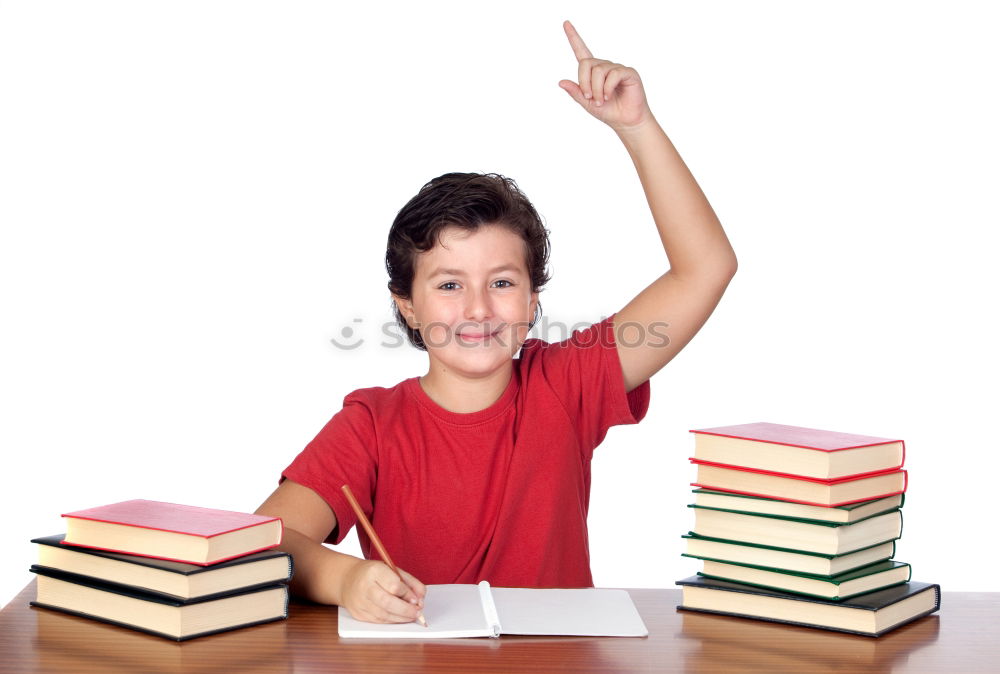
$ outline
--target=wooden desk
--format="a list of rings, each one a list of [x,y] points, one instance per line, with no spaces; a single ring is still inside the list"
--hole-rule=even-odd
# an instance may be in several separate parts
[[[0,670],[7,672],[229,672],[331,672],[374,673],[434,671],[455,672],[537,672],[542,671],[597,672],[919,672],[1000,672],[1000,593],[944,593],[941,612],[901,628],[878,639],[735,618],[678,611],[679,590],[629,590],[651,634],[646,638],[604,638],[502,637],[498,639],[461,639],[418,642],[338,640],[335,608],[293,602],[288,620],[179,643],[27,605],[35,597],[34,580],[0,614]]]

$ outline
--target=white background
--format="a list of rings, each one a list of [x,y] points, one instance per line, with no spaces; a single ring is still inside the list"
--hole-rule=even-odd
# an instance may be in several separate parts
[[[1000,590],[998,577],[981,565],[999,552],[993,526],[997,472],[997,194],[998,176],[997,21],[989,3],[763,2],[476,3],[174,2],[4,2],[0,7],[0,382],[0,446],[5,487],[0,493],[0,604],[29,582],[35,537],[62,531],[62,512],[134,497],[252,512],[273,489],[283,469],[357,387],[388,386],[426,371],[427,356],[409,347],[381,348],[381,326],[391,318],[383,259],[388,228],[397,211],[428,179],[449,171],[500,172],[517,180],[551,229],[553,280],[541,296],[548,322],[592,323],[618,310],[668,266],[631,160],[612,131],[580,108],[556,83],[578,73],[560,22],[572,20],[596,56],[632,66],[641,74],[652,109],[713,204],[738,254],[740,270],[701,334],[653,380],[651,409],[641,425],[612,429],[595,458],[590,528],[596,585],[668,588],[698,566],[680,555],[689,520],[691,429],[761,420],[905,439],[910,485],[897,558],[914,564],[914,579],[941,583],[945,590]],[[362,346],[343,352],[329,342],[349,327]]]

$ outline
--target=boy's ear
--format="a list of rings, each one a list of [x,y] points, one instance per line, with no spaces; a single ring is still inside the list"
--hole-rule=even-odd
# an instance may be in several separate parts
[[[413,329],[413,317],[414,315],[412,301],[401,298],[393,294],[391,299],[396,303],[397,307],[409,326]]]
[[[539,292],[532,292],[532,299],[530,305],[530,311],[529,313],[531,321],[534,321],[537,312],[539,301]]]

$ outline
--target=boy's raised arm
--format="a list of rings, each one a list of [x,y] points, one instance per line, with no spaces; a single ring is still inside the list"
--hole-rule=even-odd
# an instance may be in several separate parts
[[[560,86],[589,113],[612,127],[625,146],[636,168],[666,253],[669,269],[642,291],[615,315],[616,343],[623,371],[626,391],[630,391],[647,380],[675,356],[701,328],[716,306],[737,269],[736,256],[714,211],[692,175],[650,110],[639,75],[633,68],[594,58],[569,21],[563,25],[578,62],[580,83],[562,79]]]

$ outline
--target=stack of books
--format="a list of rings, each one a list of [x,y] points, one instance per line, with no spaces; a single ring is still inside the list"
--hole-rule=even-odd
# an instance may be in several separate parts
[[[696,430],[695,456],[690,460],[697,466],[693,529],[686,537],[686,556],[703,560],[699,574],[677,582],[683,589],[682,609],[776,621],[876,636],[940,609],[939,585],[911,581],[911,565],[894,560],[895,542],[902,534],[902,507],[907,483],[904,441],[762,422]]]
[[[33,539],[38,546],[38,562],[29,569],[37,575],[37,597],[30,604],[119,625],[179,641],[286,618],[293,559],[288,554],[274,549],[281,542],[282,526],[279,518],[144,500],[132,500],[64,514],[67,533]]]

